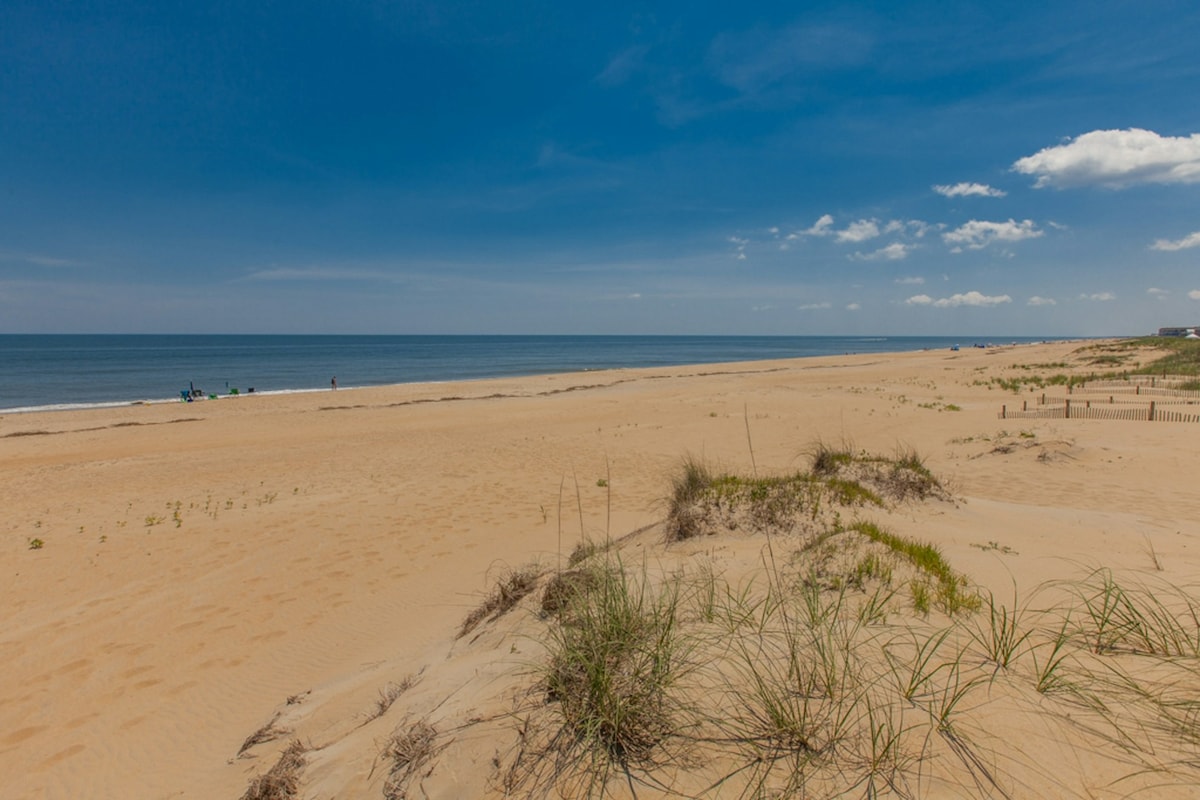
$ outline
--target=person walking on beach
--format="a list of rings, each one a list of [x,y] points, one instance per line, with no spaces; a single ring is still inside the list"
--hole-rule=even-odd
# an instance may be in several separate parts
[[[337,380],[335,375],[331,380],[331,389],[336,391],[337,387]]]

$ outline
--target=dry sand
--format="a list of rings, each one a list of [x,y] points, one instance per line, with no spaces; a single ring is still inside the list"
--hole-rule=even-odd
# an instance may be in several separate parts
[[[1078,573],[1082,565],[1110,565],[1190,586],[1200,575],[1200,491],[1195,478],[1200,425],[1087,420],[999,420],[1000,405],[1021,399],[983,384],[992,376],[1020,374],[1012,365],[1062,363],[1080,346],[1060,344],[603,372],[78,411],[0,416],[0,610],[0,798],[238,798],[296,736],[310,749],[298,797],[382,797],[389,766],[379,757],[391,732],[413,714],[461,723],[424,788],[431,797],[475,796],[484,791],[511,744],[503,718],[471,728],[466,722],[502,715],[541,654],[534,616],[525,609],[474,643],[454,634],[503,570],[535,560],[552,567],[581,537],[619,536],[663,521],[671,474],[687,454],[736,473],[806,469],[806,453],[818,439],[884,454],[911,446],[948,486],[957,502],[900,508],[889,524],[902,533],[933,541],[971,581],[1004,595]],[[1026,736],[1030,764],[1007,765],[1024,796],[1119,796],[1085,777],[1105,751],[1079,755],[1027,720],[995,720]],[[715,540],[674,551],[659,544],[653,527],[632,545],[662,558],[733,557],[738,548]],[[420,676],[412,689],[378,719],[380,695],[409,676]],[[240,749],[278,714],[274,727],[291,733]]]

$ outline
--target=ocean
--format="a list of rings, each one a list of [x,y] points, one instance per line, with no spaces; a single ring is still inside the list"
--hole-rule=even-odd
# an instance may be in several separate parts
[[[632,368],[861,353],[894,352],[1000,343],[1044,341],[1043,337],[779,336],[450,336],[160,335],[36,335],[0,334],[0,413],[92,407],[181,400],[181,392],[194,388],[206,394],[267,393],[327,390],[335,376],[339,389],[416,382],[424,383],[616,368]]]

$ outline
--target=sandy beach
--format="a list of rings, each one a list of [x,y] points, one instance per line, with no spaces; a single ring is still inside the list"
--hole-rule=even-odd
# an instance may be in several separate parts
[[[742,476],[804,471],[818,442],[886,456],[914,450],[946,489],[947,499],[890,503],[875,515],[899,535],[933,543],[975,591],[1005,599],[1106,566],[1154,583],[1195,589],[1200,573],[1200,493],[1195,486],[1200,424],[1090,419],[999,419],[999,412],[1061,387],[1005,391],[991,378],[1095,370],[1080,342],[1037,345],[604,372],[0,416],[0,496],[5,513],[0,544],[0,798],[238,798],[296,739],[305,749],[297,798],[403,797],[387,754],[394,732],[420,718],[437,730],[436,754],[413,772],[411,797],[460,797],[573,793],[511,781],[520,706],[536,681],[547,638],[535,598],[459,639],[460,627],[506,572],[534,562],[550,575],[581,540],[621,539],[626,563],[653,562],[657,574],[699,563],[716,564],[734,579],[762,566],[763,541],[744,531],[666,545],[662,539],[673,475],[687,457]],[[1117,797],[1139,792],[1186,797],[1199,765],[1193,743],[1155,757],[1187,762],[1144,778],[1145,766],[1103,735],[1069,734],[1041,721],[1056,698],[1005,684],[1002,678],[976,691],[970,739],[997,783],[969,786],[960,796]],[[919,796],[957,796],[936,755],[922,768],[919,754],[904,785]],[[684,793],[701,793],[677,764]],[[936,609],[913,624],[933,625],[945,616]],[[630,794],[620,782],[607,787],[616,797]]]

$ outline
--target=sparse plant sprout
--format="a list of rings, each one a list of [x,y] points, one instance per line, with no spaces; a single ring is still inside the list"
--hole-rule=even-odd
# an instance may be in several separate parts
[[[306,750],[300,740],[294,740],[284,751],[274,766],[266,773],[252,780],[241,800],[291,800],[297,796],[299,791],[299,776],[305,764],[304,754]]]
[[[496,619],[508,612],[523,598],[533,591],[542,570],[533,564],[520,569],[509,571],[498,581],[494,589],[476,609],[472,611],[462,623],[458,636],[459,639],[473,630],[486,618]]]
[[[28,543],[28,549],[33,550],[39,550],[43,548],[45,544],[44,540],[40,538],[31,538]]]
[[[605,478],[601,478],[597,480],[596,485],[597,487],[604,488],[608,486],[608,482]]]

